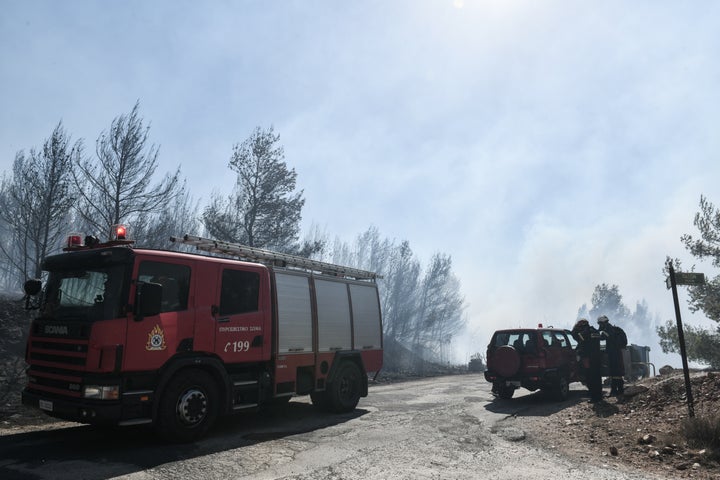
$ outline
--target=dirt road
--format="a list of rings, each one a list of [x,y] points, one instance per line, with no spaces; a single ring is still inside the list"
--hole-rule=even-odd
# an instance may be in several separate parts
[[[94,479],[118,477],[130,479],[200,478],[219,479],[446,479],[488,478],[509,479],[657,479],[644,473],[623,470],[617,465],[583,465],[551,451],[531,446],[523,427],[523,418],[542,416],[557,411],[558,404],[537,399],[537,395],[494,404],[487,384],[480,374],[429,379],[373,387],[353,414],[334,416],[316,413],[305,398],[294,399],[284,410],[262,414],[248,414],[227,419],[204,440],[190,445],[163,445],[148,431],[141,428],[105,430],[65,423],[34,427],[0,428],[0,479]],[[582,400],[577,393],[569,402]]]

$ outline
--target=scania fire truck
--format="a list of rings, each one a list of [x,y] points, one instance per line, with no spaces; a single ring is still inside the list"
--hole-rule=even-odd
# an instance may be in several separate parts
[[[313,404],[328,412],[347,412],[355,409],[360,398],[368,395],[368,374],[380,372],[382,364],[382,325],[376,273],[190,235],[170,238],[174,242],[195,247],[192,253],[137,248],[125,238],[126,228],[118,225],[110,242],[100,243],[95,237],[70,234],[65,252],[45,258],[42,266],[48,277],[43,287],[38,279],[26,282],[25,290],[40,312],[31,325],[26,354],[28,383],[22,394],[23,403],[58,418],[85,423],[119,425],[151,424],[166,440],[190,442],[204,435],[220,415],[260,408],[263,404],[282,403],[294,395],[310,395]]]

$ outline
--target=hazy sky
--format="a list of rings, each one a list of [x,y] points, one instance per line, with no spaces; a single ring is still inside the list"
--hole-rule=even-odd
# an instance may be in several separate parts
[[[161,167],[168,172],[180,165],[193,195],[205,202],[212,191],[229,192],[234,178],[226,167],[234,144],[245,140],[256,126],[274,126],[305,195],[304,229],[313,225],[349,241],[373,224],[386,237],[407,241],[425,263],[437,250],[451,255],[468,304],[469,331],[460,339],[459,356],[484,350],[491,332],[499,326],[532,326],[539,322],[570,328],[580,305],[589,302],[595,284],[618,284],[628,307],[644,299],[659,320],[674,319],[672,300],[661,273],[666,254],[692,263],[678,237],[695,232],[692,222],[701,194],[720,205],[720,134],[720,3],[713,1],[514,1],[510,0],[240,1],[4,1],[0,24],[0,172],[9,172],[16,152],[42,145],[60,119],[73,139],[83,139],[88,153],[94,152],[95,140],[117,115],[129,112],[138,99],[153,142],[160,146]],[[662,357],[652,338],[629,338],[632,343],[651,345],[653,361],[679,365],[679,356]],[[684,311],[686,323],[705,324],[704,316]],[[698,269],[714,276],[711,266],[698,264]]]

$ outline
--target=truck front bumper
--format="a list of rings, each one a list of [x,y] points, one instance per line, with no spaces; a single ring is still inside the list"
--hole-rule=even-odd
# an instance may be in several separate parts
[[[49,415],[60,419],[82,423],[97,424],[118,424],[122,418],[123,407],[119,401],[91,401],[83,399],[69,399],[52,397],[25,389],[22,393],[22,404],[43,411]]]

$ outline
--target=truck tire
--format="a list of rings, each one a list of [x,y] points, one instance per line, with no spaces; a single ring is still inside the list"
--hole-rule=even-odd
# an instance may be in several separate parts
[[[558,383],[554,386],[553,391],[553,395],[556,401],[563,401],[567,399],[569,395],[569,384],[568,379],[564,376],[559,376]]]
[[[311,401],[313,405],[316,409],[320,411],[325,412],[329,411],[329,402],[328,398],[327,391],[322,391],[318,392],[312,392],[310,395]]]
[[[328,407],[333,413],[342,413],[349,412],[355,409],[359,401],[361,394],[361,372],[357,365],[351,361],[345,361],[341,365],[332,383],[328,385],[327,395]]]
[[[179,443],[191,442],[203,436],[212,426],[217,418],[219,407],[219,397],[217,385],[209,373],[196,369],[179,371],[170,381],[161,397],[158,414],[157,431],[160,436],[169,441]]]
[[[494,386],[493,391],[496,395],[498,397],[501,399],[508,400],[513,398],[514,392],[516,388],[513,386],[508,386],[503,383],[499,383]]]

